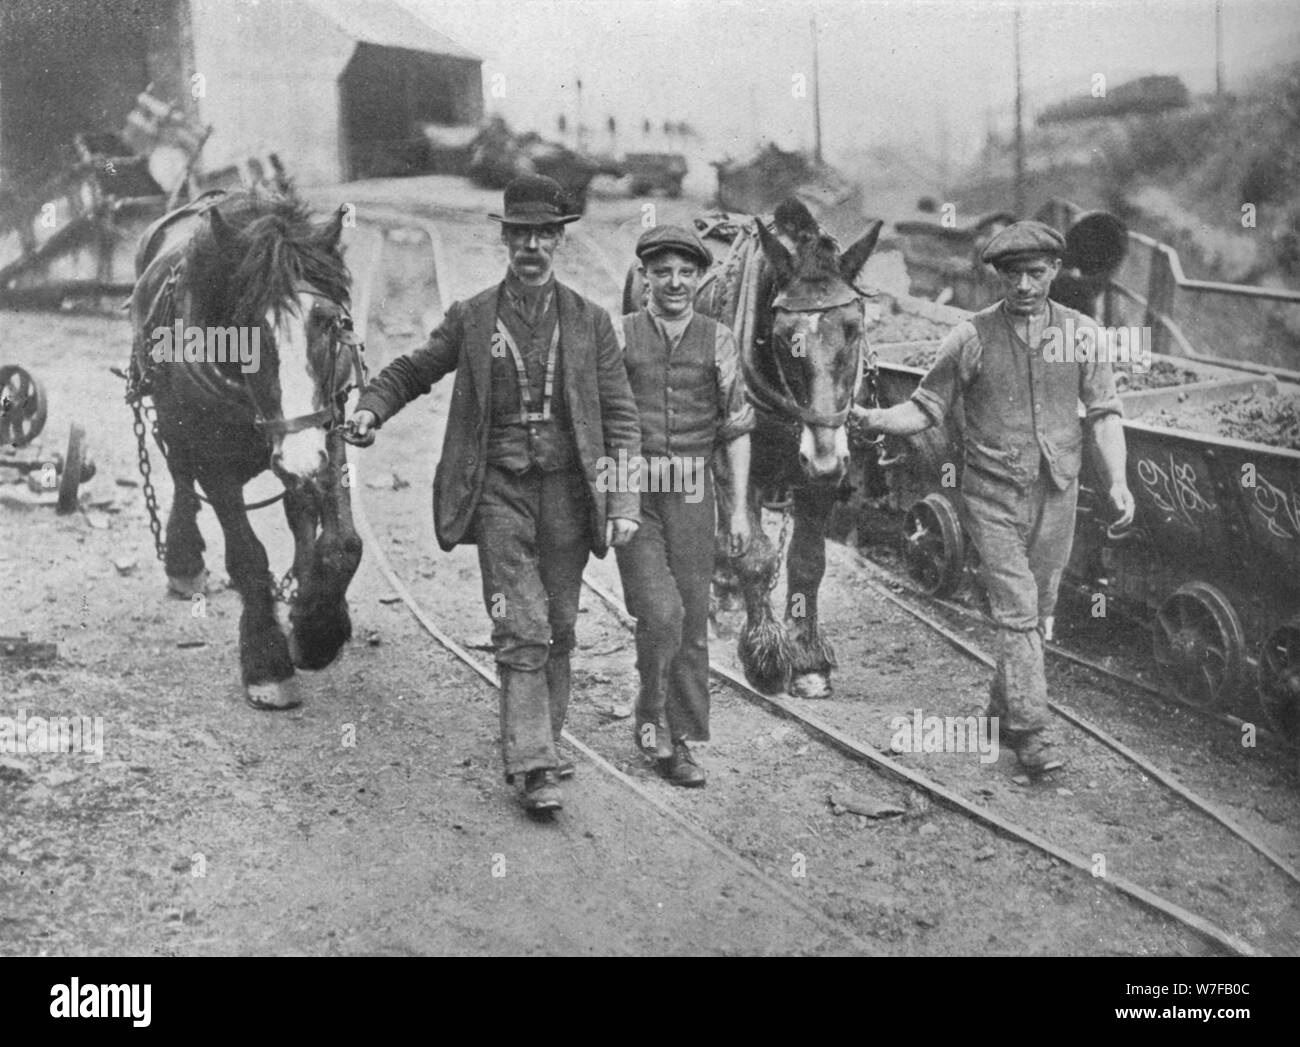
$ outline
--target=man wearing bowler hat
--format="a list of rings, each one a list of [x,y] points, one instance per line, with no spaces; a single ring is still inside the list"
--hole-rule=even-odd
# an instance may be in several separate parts
[[[1134,502],[1126,482],[1126,452],[1121,409],[1110,364],[1091,353],[1047,353],[1044,346],[1065,331],[1096,327],[1091,319],[1048,298],[1050,285],[1060,269],[1065,242],[1060,232],[1038,221],[1019,221],[998,232],[983,250],[982,259],[996,268],[1004,287],[1002,300],[959,323],[941,344],[938,357],[908,402],[864,412],[867,427],[902,437],[941,423],[959,399],[964,407],[962,494],[965,526],[980,553],[982,577],[998,629],[998,655],[987,714],[995,716],[1026,771],[1035,777],[1064,764],[1049,731],[1042,642],[1049,637],[1060,581],[1071,552],[1085,428],[1095,444],[1102,483],[1122,529],[1133,519]],[[1079,403],[1085,409],[1085,424],[1079,424]]]
[[[694,299],[712,256],[694,231],[667,224],[650,229],[640,237],[635,249],[649,294],[645,308],[623,318],[626,366],[640,415],[643,459],[640,477],[642,525],[630,543],[616,551],[629,611],[636,617],[637,666],[641,677],[635,719],[636,742],[672,784],[697,788],[707,781],[686,743],[709,739],[709,710],[707,621],[715,545],[715,507],[711,458],[716,447],[725,446],[732,507],[725,538],[731,556],[741,555],[750,540],[747,494],[753,409],[746,399],[735,338],[725,325],[694,312]]]
[[[500,674],[501,739],[507,780],[523,779],[523,805],[530,811],[556,810],[563,804],[558,779],[573,772],[556,751],[569,699],[570,667],[582,574],[589,555],[627,544],[639,525],[639,496],[598,482],[599,461],[640,455],[637,415],[612,322],[606,311],[555,280],[551,267],[566,224],[574,220],[558,182],[532,174],[512,181],[505,190],[503,214],[487,216],[500,223],[509,263],[504,281],[453,305],[422,347],[394,361],[367,386],[352,420],[361,439],[451,371],[456,371],[443,446],[434,481],[434,522],[438,543],[446,551],[461,543],[477,543],[485,604],[493,624],[492,638]]]

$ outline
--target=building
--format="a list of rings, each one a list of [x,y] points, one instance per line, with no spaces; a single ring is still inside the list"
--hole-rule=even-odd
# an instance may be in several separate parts
[[[183,106],[198,122],[213,127],[201,158],[201,168],[209,170],[275,151],[299,185],[326,184],[393,171],[405,147],[419,138],[419,123],[462,124],[478,122],[484,110],[480,59],[391,0],[6,0],[0,10],[0,178],[27,184],[56,172],[68,159],[74,134],[119,130],[146,86],[158,98]]]

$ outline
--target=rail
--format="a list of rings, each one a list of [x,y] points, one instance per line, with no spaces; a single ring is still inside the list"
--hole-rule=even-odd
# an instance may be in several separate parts
[[[1235,365],[1240,362],[1213,352],[1211,346],[1197,345],[1178,321],[1177,316],[1202,317],[1209,315],[1203,303],[1212,297],[1300,306],[1300,291],[1190,278],[1186,275],[1178,252],[1171,246],[1148,235],[1127,228],[1128,251],[1122,263],[1105,277],[1102,321],[1108,326],[1122,326],[1125,319],[1116,298],[1125,298],[1142,308],[1142,323],[1152,330],[1151,350],[1156,353],[1180,355],[1205,362]],[[1038,211],[1037,218],[1066,230],[1087,211],[1071,201],[1053,198]],[[1145,295],[1125,282],[1121,274],[1139,277],[1146,271]],[[1268,372],[1299,381],[1300,372],[1268,367]],[[1203,333],[1213,340],[1216,333],[1208,329]]]

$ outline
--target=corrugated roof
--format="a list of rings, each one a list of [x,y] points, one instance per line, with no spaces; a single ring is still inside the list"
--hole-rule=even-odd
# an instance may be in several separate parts
[[[413,13],[391,0],[365,0],[364,4],[353,0],[306,0],[306,2],[356,41],[382,46],[402,48],[482,62],[480,57],[433,28]]]

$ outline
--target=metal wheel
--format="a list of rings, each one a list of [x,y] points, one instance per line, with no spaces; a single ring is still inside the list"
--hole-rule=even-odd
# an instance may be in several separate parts
[[[1236,691],[1242,683],[1246,657],[1244,633],[1239,618],[1227,597],[1213,586],[1203,582],[1192,582],[1180,587],[1162,605],[1153,624],[1153,658],[1164,673],[1167,685],[1176,696],[1206,709],[1216,706]]]
[[[78,508],[78,488],[83,479],[90,479],[85,473],[87,462],[85,455],[85,433],[83,427],[74,423],[71,428],[67,450],[59,483],[56,513],[60,515],[70,514]],[[93,476],[93,465],[90,472]]]
[[[0,446],[11,444],[15,447],[22,447],[32,442],[40,433],[45,425],[48,403],[43,386],[38,379],[21,367],[14,365],[0,366]]]
[[[904,552],[908,573],[928,596],[949,596],[957,589],[963,576],[965,553],[963,536],[956,510],[948,499],[938,494],[930,494],[914,504],[908,512],[904,523]]]
[[[1268,635],[1261,646],[1258,668],[1258,678],[1260,701],[1267,722],[1292,744],[1300,744],[1300,616],[1280,626]]]

